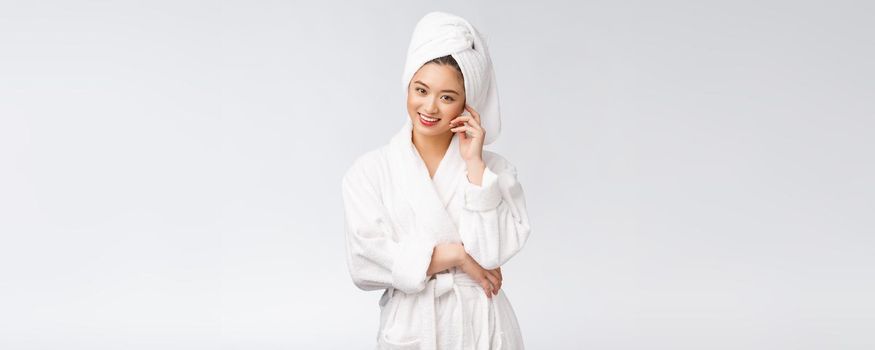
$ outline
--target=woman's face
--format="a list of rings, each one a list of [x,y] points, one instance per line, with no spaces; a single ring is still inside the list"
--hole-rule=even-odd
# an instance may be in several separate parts
[[[432,63],[423,65],[414,75],[408,87],[407,102],[407,109],[415,132],[424,136],[435,136],[451,134],[449,122],[463,112],[465,104],[465,96],[464,85],[460,73],[451,66]]]

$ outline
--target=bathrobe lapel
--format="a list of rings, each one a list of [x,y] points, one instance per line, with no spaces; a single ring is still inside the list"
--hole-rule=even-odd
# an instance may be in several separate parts
[[[412,222],[417,233],[422,234],[439,242],[460,241],[457,227],[448,212],[448,206],[459,186],[460,179],[465,178],[465,165],[459,153],[458,137],[454,135],[448,149],[437,169],[433,179],[429,177],[427,167],[412,143],[412,123],[408,120],[402,129],[392,140],[392,148],[393,164],[400,173],[395,179],[399,181],[404,190],[404,195],[413,215]]]
[[[460,153],[459,144],[459,137],[454,135],[448,149],[437,170],[432,180],[434,188],[441,202],[446,210],[449,206],[463,179],[466,179],[466,167]]]
[[[454,135],[450,145],[439,165],[432,180],[429,176],[427,167],[412,143],[412,125],[409,119],[399,133],[392,138],[390,156],[393,178],[403,191],[404,201],[410,209],[401,212],[409,213],[411,217],[398,218],[412,225],[413,231],[408,234],[421,235],[438,243],[445,242],[457,242],[461,241],[456,225],[449,213],[448,207],[454,199],[454,195],[460,188],[462,179],[466,179],[466,167],[459,152],[458,137]],[[438,274],[436,279],[430,280],[423,291],[418,293],[416,303],[422,322],[422,350],[437,350],[437,331],[436,326],[435,299],[451,290],[458,291],[452,279],[452,274]],[[461,327],[448,336],[461,346],[462,342]],[[462,310],[458,310],[453,313],[459,328],[462,324]],[[461,298],[457,295],[459,304],[461,308]]]

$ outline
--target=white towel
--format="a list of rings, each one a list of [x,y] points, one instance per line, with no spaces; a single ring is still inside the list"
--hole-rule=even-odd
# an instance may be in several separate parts
[[[489,144],[499,137],[501,126],[497,86],[493,67],[486,43],[479,32],[466,20],[458,16],[441,12],[432,12],[425,15],[417,24],[414,30],[408,51],[403,77],[403,87],[406,94],[413,76],[423,64],[435,58],[450,55],[456,60],[462,71],[466,93],[466,102],[478,112],[481,118],[481,125],[487,134],[483,144]]]

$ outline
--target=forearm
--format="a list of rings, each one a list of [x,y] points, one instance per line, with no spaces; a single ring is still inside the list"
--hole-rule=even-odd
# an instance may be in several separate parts
[[[481,185],[484,171],[486,167],[484,162],[480,158],[475,160],[469,161],[466,162],[467,173],[467,177],[470,183],[479,186]]]
[[[465,186],[464,209],[459,217],[457,228],[467,253],[486,269],[494,269],[504,264],[524,246],[531,232],[523,190],[518,180],[515,167],[502,158],[497,158],[482,174],[482,182],[479,186],[473,182]],[[469,166],[469,179],[473,181],[471,174],[471,166]]]
[[[438,272],[455,267],[461,264],[466,254],[464,248],[461,243],[443,243],[435,246],[429,267],[427,271],[427,276],[431,276]]]

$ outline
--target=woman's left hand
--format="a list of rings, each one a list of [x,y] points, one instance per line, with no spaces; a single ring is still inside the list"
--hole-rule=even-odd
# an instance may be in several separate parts
[[[497,295],[502,285],[503,279],[501,275],[500,267],[493,270],[486,270],[480,265],[469,254],[464,253],[463,261],[457,266],[467,275],[481,286],[487,298],[492,298],[492,296]]]
[[[454,119],[450,123],[451,131],[459,134],[460,142],[460,152],[463,159],[467,162],[482,162],[482,150],[485,137],[485,130],[481,127],[479,114],[473,108],[466,104],[465,108],[471,115],[461,115]]]

